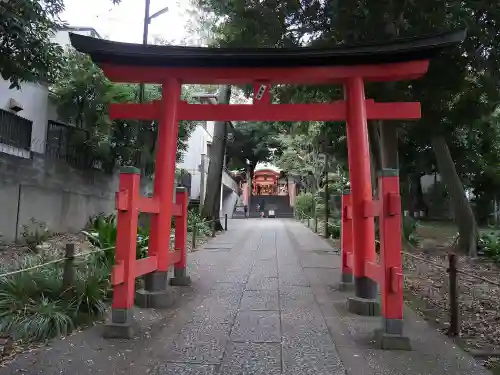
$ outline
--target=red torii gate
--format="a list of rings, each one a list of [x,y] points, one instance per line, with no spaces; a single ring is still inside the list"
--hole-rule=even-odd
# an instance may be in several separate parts
[[[177,193],[176,204],[172,203],[174,184],[176,146],[179,120],[252,121],[347,121],[348,157],[352,191],[343,198],[342,259],[342,287],[353,285],[355,296],[348,299],[348,310],[359,314],[372,315],[378,314],[377,285],[380,284],[383,324],[381,334],[381,347],[400,346],[407,341],[402,335],[403,295],[401,256],[401,211],[397,170],[383,170],[381,174],[378,201],[372,198],[367,120],[409,120],[421,118],[420,103],[378,103],[365,98],[364,82],[410,80],[423,76],[427,71],[430,59],[446,48],[461,42],[465,37],[465,31],[456,31],[418,38],[401,39],[386,43],[378,43],[322,49],[308,48],[276,49],[236,49],[141,45],[115,42],[70,34],[72,44],[78,51],[89,54],[110,80],[117,82],[162,84],[162,100],[144,104],[115,104],[110,106],[110,117],[158,121],[159,126],[153,199],[139,197],[139,171],[129,167],[121,175],[120,190],[117,194],[118,230],[116,261],[112,277],[114,288],[111,323],[107,325],[107,336],[130,337],[133,320],[131,309],[134,302],[135,278],[146,274],[146,286],[137,299],[143,306],[169,306],[170,296],[166,280],[169,266],[175,265],[174,278],[170,279],[172,285],[187,285],[191,282],[186,272],[186,218],[187,196],[183,190]],[[253,84],[255,88],[253,105],[189,104],[180,99],[181,84]],[[345,100],[326,104],[270,104],[270,86],[277,84],[343,84]],[[148,259],[135,260],[135,238],[138,211],[152,213]],[[376,264],[374,216],[380,216],[381,262]],[[171,216],[177,216],[175,252],[169,250]],[[257,94],[262,86],[268,89]]]

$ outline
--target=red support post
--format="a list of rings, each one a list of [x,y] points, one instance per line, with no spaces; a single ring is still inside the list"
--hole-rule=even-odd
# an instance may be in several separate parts
[[[353,284],[353,272],[348,263],[349,254],[352,254],[353,248],[353,237],[352,218],[351,195],[349,190],[343,192],[342,199],[341,240],[341,259],[342,269],[340,289],[344,290],[351,289]]]
[[[134,302],[135,293],[136,259],[137,232],[139,208],[140,178],[140,173],[139,169],[132,167],[123,167],[120,174],[119,191],[116,195],[117,221],[117,233],[115,259],[115,265],[112,271],[112,279],[122,279],[122,282],[114,286],[112,305],[112,314],[111,323],[107,325],[104,334],[107,337],[131,337],[133,334],[133,318],[132,309]]]
[[[148,256],[156,257],[158,261],[158,270],[145,276],[145,289],[141,298],[141,305],[146,307],[163,308],[171,306],[175,301],[174,295],[168,286],[168,270],[172,262],[170,258],[170,240],[171,220],[174,209],[173,205],[174,191],[175,167],[178,132],[178,122],[177,111],[180,100],[181,83],[176,79],[171,78],[164,81],[162,88],[162,98],[159,104],[158,139],[156,156],[153,198],[158,204],[158,213],[151,216],[150,238]]]
[[[392,334],[401,335],[403,326],[403,278],[401,254],[401,203],[399,189],[399,182],[398,171],[394,169],[384,169],[380,171],[379,180],[379,199],[381,203],[380,228],[380,243],[381,247],[380,256],[380,262],[382,274],[379,281],[381,294],[381,312],[384,322],[383,328],[385,333]]]
[[[173,200],[175,172],[175,158],[177,147],[178,128],[177,113],[177,109],[180,98],[180,82],[174,79],[170,79],[164,82],[162,95],[160,117],[158,127],[158,147],[156,156],[153,198],[158,200],[159,204],[159,213],[151,218],[151,230],[149,254],[158,256],[158,271],[163,273],[167,272],[170,265],[168,259],[170,243],[170,234]]]
[[[187,273],[187,252],[188,208],[188,193],[186,187],[176,187],[176,204],[181,205],[181,215],[175,218],[175,239],[174,246],[176,252],[180,252],[180,258],[178,262],[174,264],[174,277],[170,279],[170,284],[176,286],[187,286],[191,284],[191,280]]]
[[[352,200],[353,228],[356,228],[356,233],[353,237],[354,257],[354,280],[355,298],[348,299],[348,308],[352,312],[364,315],[376,314],[377,283],[366,276],[365,263],[376,261],[375,245],[374,218],[365,216],[365,201],[372,201],[372,193],[369,146],[365,101],[364,84],[362,77],[355,77],[347,80],[344,85],[345,97],[347,104],[347,130],[350,176]]]

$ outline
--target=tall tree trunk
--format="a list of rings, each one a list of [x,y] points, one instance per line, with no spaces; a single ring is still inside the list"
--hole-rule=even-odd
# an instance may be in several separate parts
[[[368,130],[370,150],[371,166],[371,173],[372,187],[373,195],[376,196],[377,189],[378,173],[382,167],[382,151],[380,130],[381,126],[381,122],[378,121],[374,122],[368,122]]]
[[[380,151],[380,162],[381,168],[399,169],[398,154],[398,145],[397,128],[395,124],[385,123],[381,121],[379,123],[380,145],[379,147]]]
[[[205,200],[203,205],[202,214],[203,217],[209,220],[216,218],[216,228],[220,230],[223,228],[219,218],[220,201],[224,156],[227,137],[227,123],[218,121],[214,125],[214,130],[213,141],[211,149],[212,153],[207,176]],[[223,85],[219,87],[218,104],[229,104],[231,92],[231,85]]]
[[[463,185],[458,175],[449,149],[446,140],[441,136],[435,136],[431,138],[431,142],[436,158],[439,171],[445,185],[451,198],[454,209],[455,220],[458,226],[460,238],[458,244],[460,250],[471,256],[477,256],[477,252],[478,230],[475,218],[469,202],[466,197]]]
[[[415,212],[425,211],[426,216],[428,213],[428,209],[424,199],[424,195],[422,190],[421,177],[422,176],[421,172],[417,169],[418,170],[411,174],[411,181],[409,194],[411,198],[411,210],[413,217]]]

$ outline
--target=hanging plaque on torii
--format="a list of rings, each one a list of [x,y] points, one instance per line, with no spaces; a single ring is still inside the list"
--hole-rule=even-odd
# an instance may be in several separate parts
[[[162,46],[120,43],[71,34],[71,42],[78,51],[88,54],[102,69],[107,77],[114,82],[161,84],[163,94],[161,100],[142,104],[111,104],[109,110],[111,119],[156,120],[159,126],[153,199],[118,205],[118,244],[114,279],[113,314],[109,329],[126,331],[132,324],[131,308],[134,302],[134,279],[146,273],[145,299],[152,305],[162,305],[168,295],[166,277],[169,266],[175,265],[174,285],[188,284],[185,255],[180,257],[169,250],[171,216],[182,217],[183,204],[172,203],[174,184],[175,160],[179,120],[244,121],[346,121],[351,191],[344,196],[342,222],[342,286],[354,288],[354,296],[348,299],[349,309],[354,313],[372,315],[378,313],[377,283],[380,287],[383,324],[379,341],[382,348],[399,347],[406,342],[403,334],[403,277],[401,261],[401,211],[397,170],[383,170],[379,179],[378,199],[372,198],[367,120],[415,120],[421,117],[420,102],[380,103],[365,97],[364,86],[366,82],[384,82],[417,79],[427,72],[431,60],[444,49],[460,43],[465,37],[465,31],[461,30],[424,37],[400,39],[387,42],[319,49],[315,48],[249,49]],[[190,104],[181,100],[181,84],[254,84],[254,104]],[[271,104],[271,87],[278,84],[339,84],[344,86],[344,100],[323,104]],[[135,217],[140,208],[152,214],[148,258],[137,261],[123,249],[131,249],[130,241],[135,241],[136,223]],[[376,262],[374,216],[379,216],[381,248],[380,264]],[[126,184],[118,195],[124,203],[130,197],[130,187]],[[175,247],[177,251],[186,242],[181,233]]]

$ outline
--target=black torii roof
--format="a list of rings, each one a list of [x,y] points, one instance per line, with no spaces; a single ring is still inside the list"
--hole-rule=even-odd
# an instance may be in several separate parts
[[[340,45],[324,48],[301,47],[297,48],[218,48],[148,45],[116,42],[70,33],[71,44],[79,51],[90,55],[94,62],[126,66],[135,66],[193,68],[289,68],[300,67],[381,64],[429,59],[437,55],[444,49],[455,45],[463,41],[466,35],[466,30],[455,30],[426,36],[396,39],[388,42],[377,42],[352,45]]]

